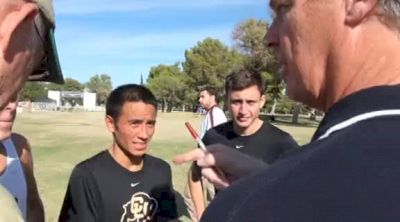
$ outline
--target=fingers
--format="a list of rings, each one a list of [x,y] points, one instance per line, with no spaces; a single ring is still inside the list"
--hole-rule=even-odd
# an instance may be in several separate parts
[[[225,178],[220,175],[212,168],[202,168],[201,173],[202,171],[202,175],[208,179],[217,189],[222,189],[227,187],[231,184]]]
[[[184,163],[196,161],[203,158],[205,156],[205,152],[203,150],[199,149],[195,149],[191,151],[177,156],[173,159],[173,162],[176,164],[182,164]]]
[[[212,154],[208,152],[203,154],[205,155],[201,158],[197,160],[197,165],[201,167],[210,167],[215,166],[216,162],[215,160],[215,156]]]

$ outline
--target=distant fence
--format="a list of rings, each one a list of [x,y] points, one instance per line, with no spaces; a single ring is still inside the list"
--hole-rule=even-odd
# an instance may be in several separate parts
[[[57,109],[57,107],[56,103],[40,102],[32,102],[31,105],[31,111],[56,111]]]
[[[82,106],[63,106],[57,107],[56,103],[50,102],[19,102],[18,107],[18,111],[21,112],[25,111],[32,112],[48,112],[52,111],[71,112],[105,112],[105,107],[103,106],[98,106],[91,108],[86,108]]]

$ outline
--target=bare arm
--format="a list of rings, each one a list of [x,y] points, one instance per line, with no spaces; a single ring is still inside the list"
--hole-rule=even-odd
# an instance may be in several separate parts
[[[196,215],[199,220],[201,216],[205,209],[205,198],[203,194],[203,187],[201,181],[201,173],[200,168],[195,165],[195,163],[193,163],[189,170],[188,177],[188,185],[190,194],[196,211]]]
[[[23,166],[27,185],[27,222],[45,222],[44,214],[44,210],[42,202],[38,192],[36,181],[34,175],[32,154],[30,145],[27,139],[23,136],[19,134],[13,134],[12,137],[15,143],[17,150],[20,154],[20,159]]]

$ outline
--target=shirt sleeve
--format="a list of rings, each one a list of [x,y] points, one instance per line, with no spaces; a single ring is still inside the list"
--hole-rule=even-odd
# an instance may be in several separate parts
[[[158,200],[159,206],[158,212],[157,215],[157,219],[156,221],[164,222],[165,221],[173,221],[178,218],[177,217],[177,210],[175,196],[175,192],[173,188],[172,181],[171,169],[169,165],[167,165],[166,172],[166,180],[164,184],[160,187],[159,188],[156,195]]]
[[[97,186],[94,179],[88,171],[81,168],[78,165],[73,171],[71,175],[62,207],[59,218],[60,222],[68,221],[79,222],[91,222],[98,221],[99,217],[98,213],[101,209],[99,205],[100,201],[100,194]]]

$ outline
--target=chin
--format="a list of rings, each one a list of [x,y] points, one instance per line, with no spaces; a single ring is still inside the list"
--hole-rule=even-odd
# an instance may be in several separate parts
[[[247,122],[237,122],[237,126],[243,129],[244,129],[248,128],[251,124],[251,122],[249,121]]]
[[[141,157],[146,154],[147,149],[138,149],[140,150],[136,149],[132,149],[134,150],[130,150],[129,153],[131,155],[137,157]]]

